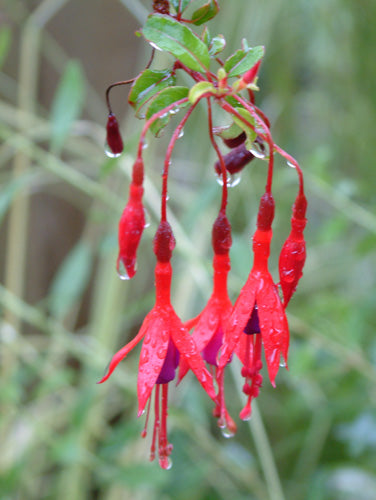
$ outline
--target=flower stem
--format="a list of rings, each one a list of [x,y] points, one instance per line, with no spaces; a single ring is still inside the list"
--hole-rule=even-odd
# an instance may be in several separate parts
[[[285,498],[278,472],[275,462],[270,442],[256,401],[252,400],[252,418],[248,422],[249,426],[260,461],[261,466],[264,475],[269,496],[269,500],[285,500]],[[240,375],[238,368],[232,363],[230,365],[232,375],[236,382],[236,386],[239,394],[240,399],[242,396],[241,387],[242,387]]]

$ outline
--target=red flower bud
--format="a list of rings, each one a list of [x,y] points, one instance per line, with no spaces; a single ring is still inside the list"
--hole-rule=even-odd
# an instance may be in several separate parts
[[[284,307],[287,307],[290,300],[297,287],[299,281],[303,273],[303,269],[306,257],[306,247],[303,233],[306,223],[305,213],[306,215],[307,202],[304,195],[298,195],[293,207],[293,215],[291,219],[291,231],[282,248],[279,260],[279,266],[280,284],[282,289],[284,300]]]
[[[119,244],[119,252],[117,262],[117,268],[119,275],[122,279],[130,279],[136,274],[136,255],[138,247],[145,225],[145,211],[142,203],[143,187],[135,184],[132,181],[129,191],[129,199],[119,222],[119,230],[118,234]]]
[[[242,79],[246,84],[250,84],[253,83],[254,80],[257,75],[261,62],[261,60],[259,60],[254,66],[243,75]]]
[[[114,114],[110,113],[108,116],[107,127],[106,125],[107,135],[107,142],[108,146],[113,154],[114,155],[120,155],[123,151],[123,143],[119,129],[118,122]]]
[[[232,138],[227,138],[229,139],[222,138],[225,145],[228,147],[232,149],[235,148],[245,142],[246,138],[246,136],[245,132],[242,132],[241,134],[236,137]]]

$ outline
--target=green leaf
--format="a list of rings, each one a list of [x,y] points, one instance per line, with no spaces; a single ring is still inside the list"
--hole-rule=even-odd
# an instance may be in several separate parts
[[[176,79],[170,70],[163,70],[161,71],[146,69],[139,75],[133,84],[127,101],[136,109],[136,116],[143,119],[143,117],[140,113],[142,107],[157,93],[167,87],[175,85]]]
[[[250,69],[263,57],[264,53],[264,46],[257,46],[253,48],[244,48],[237,51],[232,55],[225,61],[224,68],[228,74],[229,77],[240,76]]]
[[[209,48],[211,40],[211,38],[209,30],[207,26],[205,26],[201,34],[201,39],[206,45]]]
[[[5,60],[9,51],[11,43],[11,30],[9,26],[3,26],[0,31],[0,68],[2,67]]]
[[[233,139],[239,136],[243,131],[238,125],[233,122],[231,125],[222,127],[217,129],[216,135],[220,136],[223,139]]]
[[[209,92],[217,93],[216,92],[216,90],[212,83],[206,81],[202,81],[197,83],[190,89],[188,97],[191,104],[195,104],[200,97],[205,94]]]
[[[79,63],[71,60],[67,65],[56,92],[54,98],[52,105],[51,118],[52,131],[51,144],[54,149],[60,149],[63,145],[72,125],[79,116],[83,107],[85,95],[85,82],[83,72]]]
[[[233,120],[236,125],[245,132],[247,138],[245,142],[246,149],[251,149],[253,143],[257,137],[257,133],[249,126],[244,123],[241,119],[234,115],[233,116]],[[255,126],[255,120],[247,110],[241,107],[235,107],[236,111],[251,124]]]
[[[90,246],[81,240],[67,256],[60,267],[51,286],[51,290],[49,298],[49,304],[52,315],[59,319],[63,319],[70,309],[78,300],[81,296],[88,282],[92,265],[92,254]]]
[[[174,87],[170,87],[161,91],[158,95],[154,97],[146,113],[146,118],[148,119],[171,104],[180,100],[188,96],[189,89],[186,87],[176,86]],[[170,117],[181,109],[189,104],[189,100],[186,103],[178,105],[173,110],[173,112],[166,112],[166,114],[159,118],[151,125],[150,129],[155,136],[158,136],[161,130],[168,124]]]
[[[200,25],[208,21],[214,17],[218,13],[219,9],[217,3],[213,1],[215,0],[211,0],[205,4],[200,8],[195,11],[192,15],[192,20],[195,25]]]
[[[215,56],[219,54],[219,53],[223,51],[226,45],[226,41],[223,35],[219,34],[212,39],[209,45],[209,53],[211,56]]]
[[[159,14],[155,14],[148,17],[142,33],[146,40],[153,46],[161,50],[167,51],[179,60],[190,69],[197,71],[205,71],[209,68],[210,60],[208,49],[204,42],[197,37],[188,27],[167,16]]]
[[[177,13],[179,10],[179,2],[180,4],[180,12],[182,13],[188,6],[192,0],[170,0],[170,1]]]

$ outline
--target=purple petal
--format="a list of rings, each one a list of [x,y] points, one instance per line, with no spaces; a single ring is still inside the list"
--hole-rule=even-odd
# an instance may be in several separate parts
[[[157,379],[156,384],[164,384],[169,382],[175,378],[175,371],[179,363],[179,359],[180,357],[179,353],[171,339],[169,341],[167,353],[161,370]]]

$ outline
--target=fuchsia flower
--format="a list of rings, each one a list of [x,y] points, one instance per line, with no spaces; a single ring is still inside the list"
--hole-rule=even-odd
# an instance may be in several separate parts
[[[289,332],[287,320],[284,309],[279,297],[278,290],[268,270],[268,262],[272,232],[271,226],[274,216],[274,201],[271,194],[265,193],[261,199],[256,231],[253,238],[254,264],[247,281],[243,287],[235,304],[226,329],[219,364],[219,372],[223,370],[234,352],[238,354],[243,364],[242,374],[246,379],[243,390],[248,396],[247,404],[241,413],[241,418],[245,419],[250,416],[252,398],[257,396],[262,379],[259,373],[262,366],[261,357],[261,340],[263,345],[270,381],[275,387],[275,378],[279,368],[281,354],[287,365],[287,358],[289,343]]]
[[[213,264],[214,272],[214,286],[212,294],[202,312],[195,318],[184,324],[188,330],[194,328],[192,337],[204,360],[212,367],[212,372],[216,375],[218,363],[217,359],[223,340],[224,331],[232,309],[232,304],[228,296],[227,285],[227,277],[230,267],[229,251],[231,246],[231,227],[225,214],[221,211],[213,225],[212,240],[214,252]],[[222,376],[216,378],[218,389],[218,401],[213,412],[214,416],[219,418],[218,423],[227,437],[236,433],[236,425],[226,409],[224,398],[224,380]],[[183,378],[188,371],[189,367],[185,360],[180,361],[179,381]]]
[[[170,292],[172,272],[170,261],[175,242],[171,228],[167,221],[162,221],[159,226],[154,241],[154,252],[157,258],[155,273],[156,301],[155,305],[146,317],[136,337],[114,355],[110,363],[107,374],[101,379],[100,384],[108,379],[116,367],[139,342],[144,339],[141,351],[137,385],[138,399],[138,417],[142,414],[148,401],[150,401],[152,392],[155,386],[155,420],[150,459],[155,459],[156,441],[158,439],[158,453],[160,466],[166,469],[170,467],[169,456],[173,448],[167,441],[167,409],[168,383],[175,378],[175,370],[179,362],[179,358],[183,360],[194,373],[208,395],[215,401],[216,397],[211,375],[207,370],[193,340],[172,307],[170,300]],[[147,436],[145,430],[142,436]],[[161,401],[158,400],[161,392]]]

